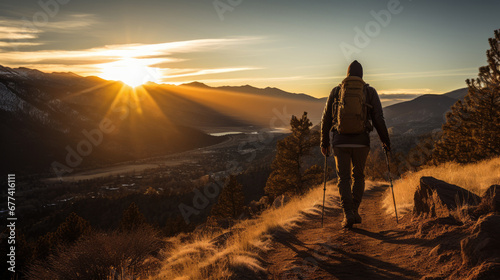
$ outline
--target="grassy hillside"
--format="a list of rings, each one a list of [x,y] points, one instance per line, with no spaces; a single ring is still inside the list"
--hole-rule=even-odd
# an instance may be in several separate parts
[[[261,266],[260,253],[264,252],[270,248],[273,234],[278,234],[282,232],[289,232],[293,230],[310,215],[321,215],[321,208],[323,196],[323,185],[314,188],[303,197],[295,197],[282,208],[271,208],[262,213],[258,218],[242,221],[230,230],[220,231],[210,231],[206,233],[198,232],[188,237],[180,235],[168,240],[170,247],[165,254],[165,259],[160,273],[154,279],[228,279],[236,273],[246,275],[248,279],[254,279],[253,275],[257,275],[265,270]],[[325,207],[338,207],[337,202],[338,193],[335,182],[331,181],[327,185],[327,197],[331,198],[325,203]],[[217,246],[221,236],[227,236],[227,242],[223,242]],[[368,189],[377,184],[368,180],[366,184]]]
[[[227,279],[237,270],[243,270],[257,274],[263,270],[260,264],[258,253],[268,249],[271,241],[271,234],[280,231],[290,231],[308,214],[320,214],[323,191],[321,186],[312,190],[305,196],[301,198],[294,198],[282,208],[266,210],[259,218],[244,221],[236,225],[231,231],[202,233],[195,234],[186,241],[182,242],[183,236],[178,236],[170,240],[172,247],[166,254],[161,273],[153,279]],[[230,236],[224,245],[216,246],[211,240],[224,233]],[[333,193],[333,184],[327,189]]]
[[[394,182],[394,189],[398,212],[402,213],[406,213],[412,209],[413,205],[413,199],[414,193],[419,184],[420,178],[424,176],[431,176],[448,183],[457,185],[481,196],[488,187],[494,184],[500,184],[500,157],[473,164],[466,165],[454,163],[447,163],[436,166],[427,167],[417,172],[411,172],[407,173],[400,179]],[[389,192],[384,201],[388,213],[394,213],[392,198]]]

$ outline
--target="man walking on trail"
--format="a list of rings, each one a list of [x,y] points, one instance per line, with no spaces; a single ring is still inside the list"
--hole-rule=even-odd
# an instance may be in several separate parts
[[[390,152],[390,139],[383,115],[380,99],[375,89],[363,81],[363,69],[359,61],[354,61],[348,66],[347,76],[338,87],[333,88],[328,99],[323,113],[321,127],[321,150],[324,156],[329,156],[331,151],[330,144],[330,131],[334,132],[332,143],[336,164],[336,169],[339,180],[338,185],[344,216],[342,227],[351,228],[353,224],[361,223],[361,218],[358,211],[365,188],[364,175],[365,164],[370,150],[370,141],[369,134],[375,127],[385,150]],[[353,180],[351,189],[351,172]]]

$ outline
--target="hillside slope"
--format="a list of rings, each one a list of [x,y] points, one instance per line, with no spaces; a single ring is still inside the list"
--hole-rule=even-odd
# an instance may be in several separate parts
[[[225,139],[205,134],[211,132],[238,131],[253,131],[261,129],[288,126],[290,116],[309,111],[311,119],[318,123],[323,104],[320,100],[302,95],[297,95],[276,89],[258,89],[251,87],[217,89],[198,85],[159,85],[151,83],[135,89],[125,86],[120,82],[108,81],[95,77],[83,77],[70,73],[44,73],[34,69],[20,68],[14,69],[0,66],[0,115],[3,121],[0,127],[3,135],[0,145],[7,148],[4,154],[7,160],[2,163],[2,170],[17,170],[28,173],[53,172],[52,163],[57,162],[70,169],[103,166],[111,163],[177,152],[214,144]],[[88,144],[89,138],[84,132],[99,130],[103,121],[113,131],[96,138],[96,143]],[[71,158],[76,163],[70,164]]]
[[[442,124],[445,122],[445,114],[457,100],[455,98],[447,96],[446,94],[440,95],[427,94],[427,95],[420,96],[410,101],[403,102],[389,106],[384,108],[384,116],[387,122],[388,127],[393,127],[396,133],[409,133],[417,135],[430,132],[435,129],[440,129]]]
[[[397,225],[395,219],[385,214],[382,208],[382,199],[388,186],[379,185],[366,192],[365,197],[360,209],[360,213],[363,219],[363,223],[355,226],[352,230],[343,230],[340,225],[343,215],[341,210],[338,206],[329,208],[325,215],[325,226],[321,228],[321,217],[311,217],[310,221],[301,224],[295,232],[277,237],[274,245],[265,258],[270,265],[268,269],[271,275],[270,279],[419,279],[423,276],[439,270],[441,268],[428,261],[427,255],[433,247],[430,241],[413,239],[413,233],[406,230],[403,224]],[[438,241],[433,241],[436,246]]]
[[[475,221],[468,220],[460,221],[454,217],[442,218],[419,218],[408,214],[396,224],[395,218],[383,211],[383,198],[388,190],[388,185],[377,185],[366,191],[360,211],[363,223],[356,225],[350,230],[341,229],[340,225],[343,215],[340,208],[334,206],[326,211],[325,226],[321,228],[321,215],[310,215],[308,220],[300,223],[294,231],[275,235],[272,247],[263,258],[267,265],[268,279],[444,279],[495,280],[500,270],[499,262],[493,259],[498,249],[488,248],[490,253],[483,253],[488,261],[475,263],[468,261],[481,253],[472,250],[485,250],[478,244],[492,241],[486,237],[494,235],[498,227],[493,225],[500,217],[492,212]],[[464,251],[463,245],[473,247]]]

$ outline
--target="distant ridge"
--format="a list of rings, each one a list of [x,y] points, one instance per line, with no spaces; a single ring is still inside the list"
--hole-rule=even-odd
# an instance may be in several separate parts
[[[462,88],[443,94],[445,95],[452,98],[458,99],[462,99],[466,96],[468,92],[468,88]]]
[[[186,86],[217,90],[236,92],[266,96],[284,98],[290,98],[302,100],[313,101],[322,100],[303,93],[293,93],[282,90],[278,88],[272,87],[260,88],[254,87],[250,85],[236,86],[229,86],[211,87],[203,83],[199,82],[193,82],[189,83],[180,85],[182,86]]]
[[[166,118],[175,124],[203,131],[211,131],[229,127],[243,129],[247,127],[263,127],[281,125],[287,125],[290,114],[299,115],[306,110],[314,124],[319,123],[326,98],[319,99],[303,93],[292,93],[273,87],[259,88],[249,85],[212,87],[200,82],[193,82],[177,86],[175,85],[147,83],[145,87]],[[3,83],[3,96],[0,96],[0,107],[7,112],[20,112],[20,108],[25,108],[21,115],[28,116],[65,134],[72,126],[65,116],[74,111],[80,114],[76,119],[89,120],[96,118],[95,108],[103,106],[104,98],[109,97],[109,92],[121,87],[122,82],[108,81],[95,76],[83,77],[70,72],[46,73],[34,69],[5,67],[0,65],[0,83]],[[423,95],[411,100],[384,107],[384,113],[388,126],[394,128],[395,133],[409,133],[417,135],[439,129],[445,120],[445,114],[456,101],[463,98],[467,93],[467,88],[462,88],[443,94],[431,94]],[[69,95],[78,92],[85,92],[85,94]],[[17,114],[14,118],[18,122],[20,114]],[[77,125],[73,130],[82,131]],[[9,124],[12,131],[18,130]],[[154,112],[151,108],[147,113]]]
[[[440,129],[446,120],[445,116],[446,112],[450,110],[451,106],[464,97],[467,93],[468,88],[462,88],[443,94],[426,94],[418,97],[412,100],[391,105],[384,108],[384,115],[388,126],[393,128],[397,133],[408,133],[417,135],[430,132],[436,129]]]

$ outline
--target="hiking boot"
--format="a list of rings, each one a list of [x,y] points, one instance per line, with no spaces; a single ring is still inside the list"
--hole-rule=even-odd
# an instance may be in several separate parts
[[[359,214],[358,209],[356,209],[353,211],[354,217],[354,224],[360,224],[362,221],[362,219],[360,215]]]
[[[341,224],[343,228],[352,228],[353,224],[355,223],[355,219],[353,211],[349,210],[348,211],[344,211],[344,219],[343,219]]]

